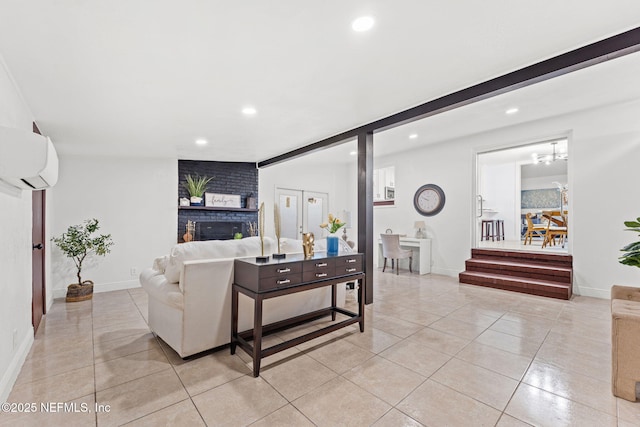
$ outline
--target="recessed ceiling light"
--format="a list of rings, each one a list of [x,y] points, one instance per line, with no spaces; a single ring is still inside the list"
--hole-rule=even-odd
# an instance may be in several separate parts
[[[370,30],[373,26],[375,21],[373,17],[369,16],[363,16],[356,19],[352,22],[352,29],[357,32],[362,32]]]
[[[509,115],[517,113],[520,110],[516,107],[514,107],[506,110],[505,113]]]
[[[194,142],[198,145],[201,146],[207,145],[208,141],[204,139],[198,139]]]
[[[418,136],[418,134],[414,133],[412,134],[410,134],[409,137],[411,139],[416,139]]]
[[[253,107],[249,106],[248,107],[244,107],[242,110],[242,113],[246,115],[252,115],[256,114],[257,110]]]
[[[356,155],[357,155],[357,151],[351,151],[349,154],[353,156]]]

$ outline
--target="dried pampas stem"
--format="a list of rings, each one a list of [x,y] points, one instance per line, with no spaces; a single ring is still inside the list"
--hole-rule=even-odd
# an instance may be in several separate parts
[[[281,223],[279,211],[279,208],[277,204],[274,204],[274,222],[275,234],[277,242],[277,250],[279,255],[281,252],[280,244],[281,228]]]
[[[265,217],[264,210],[264,203],[263,201],[260,205],[259,210],[259,233],[261,244],[261,255],[264,256],[264,215]]]

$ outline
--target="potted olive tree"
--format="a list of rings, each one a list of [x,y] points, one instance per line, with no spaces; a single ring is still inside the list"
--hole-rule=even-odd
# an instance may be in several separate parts
[[[77,283],[71,284],[67,287],[66,302],[84,301],[92,298],[93,290],[93,282],[90,280],[83,281],[81,276],[83,263],[89,255],[94,255],[104,256],[109,253],[113,242],[110,234],[94,235],[99,229],[99,224],[98,219],[93,219],[85,220],[82,224],[70,226],[61,236],[51,239],[65,255],[73,260],[77,271]]]
[[[620,250],[626,252],[619,258],[619,262],[625,265],[634,266],[640,268],[640,241],[632,242]],[[640,217],[635,220],[629,221],[625,221],[624,223],[628,231],[632,231],[640,234]]]
[[[196,175],[195,179],[189,174],[185,176],[186,182],[182,184],[187,190],[190,196],[190,202],[192,206],[203,206],[203,196],[207,188],[207,184],[213,179],[213,177],[201,176]]]

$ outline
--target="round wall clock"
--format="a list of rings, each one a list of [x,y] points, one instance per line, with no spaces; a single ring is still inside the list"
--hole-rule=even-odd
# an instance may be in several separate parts
[[[443,209],[445,202],[445,195],[443,190],[438,186],[434,184],[427,184],[420,187],[416,192],[414,196],[414,206],[418,213],[424,216],[433,216],[439,213]]]

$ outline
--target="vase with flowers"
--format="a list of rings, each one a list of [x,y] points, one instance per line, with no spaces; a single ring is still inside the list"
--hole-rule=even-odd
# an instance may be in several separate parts
[[[335,217],[330,213],[328,216],[328,222],[320,225],[320,227],[328,231],[330,236],[327,236],[327,256],[334,256],[338,254],[339,250],[339,237],[335,233],[341,228],[347,224],[339,219],[340,218]]]

